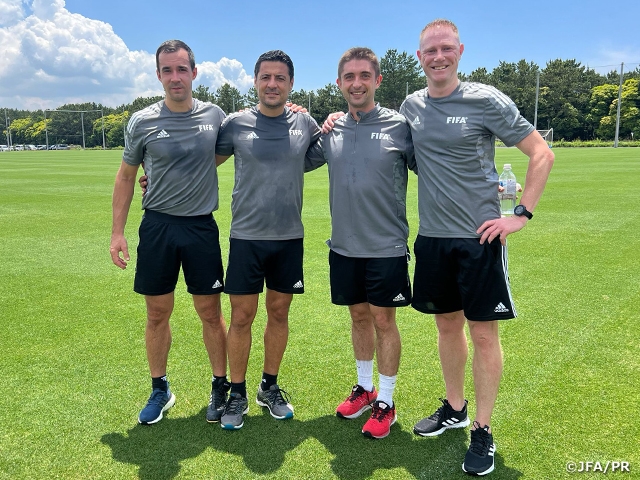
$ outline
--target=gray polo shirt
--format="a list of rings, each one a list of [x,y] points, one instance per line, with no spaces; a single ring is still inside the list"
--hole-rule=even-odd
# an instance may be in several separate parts
[[[330,248],[340,255],[364,258],[382,258],[406,255],[409,230],[406,214],[407,168],[416,168],[410,131],[405,117],[390,109],[377,106],[367,113],[359,112],[359,122],[355,121],[351,114],[347,114],[336,121],[332,132],[321,137],[320,141],[308,153],[314,167],[328,163],[330,187],[329,198],[332,220]]]
[[[493,87],[477,83],[462,82],[451,95],[441,98],[428,97],[428,88],[409,95],[399,110],[407,119],[411,128],[418,170],[418,190],[420,223],[419,235],[443,238],[478,238],[476,231],[484,221],[501,217],[497,195],[498,187],[498,175],[495,164],[495,138],[499,138],[508,146],[512,146],[524,139],[534,130],[533,126],[521,116],[515,104],[505,95]]]
[[[148,181],[147,192],[143,198],[142,208],[177,216],[192,216],[209,214],[218,209],[218,180],[215,161],[215,145],[219,129],[225,115],[218,106],[193,99],[193,108],[187,112],[171,112],[162,101],[133,114],[127,126],[123,159],[128,164],[136,166],[143,162]]]
[[[291,112],[287,107],[279,117],[268,117],[259,112],[257,106],[247,111],[233,114],[223,122],[216,146],[216,153],[223,156],[234,155],[235,181],[232,197],[232,218],[230,232],[230,238],[249,240],[284,240],[302,238],[304,233],[301,218],[303,198],[303,175],[305,171],[305,157],[308,147],[320,137],[320,130],[315,120],[307,114]]]

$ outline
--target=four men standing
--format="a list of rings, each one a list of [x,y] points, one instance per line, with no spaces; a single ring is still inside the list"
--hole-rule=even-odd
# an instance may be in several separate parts
[[[489,86],[459,82],[456,69],[464,49],[454,23],[437,19],[422,30],[418,57],[428,79],[428,87],[407,97],[398,114],[375,104],[374,94],[382,79],[377,59],[370,49],[352,48],[341,57],[337,81],[349,106],[349,113],[336,121],[333,131],[319,139],[319,128],[308,115],[294,113],[284,106],[293,85],[293,64],[283,51],[266,52],[255,65],[255,86],[261,103],[249,111],[225,117],[219,108],[191,99],[191,82],[197,74],[191,51],[183,43],[157,53],[157,69],[166,93],[165,100],[133,116],[127,131],[127,145],[114,190],[111,252],[114,263],[124,269],[128,255],[123,233],[138,165],[144,161],[148,178],[134,290],[145,295],[148,313],[146,338],[153,392],[139,419],[141,423],[155,423],[175,400],[165,379],[170,339],[169,321],[180,263],[200,317],[214,375],[208,421],[221,420],[222,428],[239,429],[248,408],[245,378],[258,296],[267,280],[264,374],[256,398],[277,419],[291,418],[294,412],[276,378],[288,339],[288,309],[294,293],[302,293],[302,174],[327,162],[329,167],[332,234],[329,244],[332,303],[349,306],[358,380],[348,398],[335,410],[340,418],[355,418],[372,407],[372,416],[362,429],[365,436],[385,438],[397,416],[393,396],[400,355],[400,338],[395,321],[395,307],[409,305],[424,313],[435,314],[446,396],[437,412],[414,425],[415,434],[431,436],[469,424],[463,390],[467,348],[464,326],[467,322],[474,347],[473,370],[477,409],[463,471],[481,475],[492,472],[495,447],[489,424],[503,367],[497,320],[516,317],[508,281],[506,236],[523,228],[541,197],[554,157],[543,140],[505,95]],[[521,206],[513,217],[501,218],[497,197],[498,175],[494,163],[495,138],[516,146],[530,158]],[[217,228],[210,212],[217,208],[217,178],[212,157],[215,145],[217,164],[234,154],[236,179],[233,195],[229,266],[224,287]],[[418,173],[420,227],[414,248],[416,259],[413,300],[407,270],[406,184],[408,167]],[[218,295],[223,290],[230,295],[232,310],[227,341]],[[373,386],[373,353],[377,354],[380,390]],[[225,348],[228,347],[231,383],[226,382]],[[188,237],[197,237],[200,247],[185,242]],[[197,250],[207,243],[212,251]]]

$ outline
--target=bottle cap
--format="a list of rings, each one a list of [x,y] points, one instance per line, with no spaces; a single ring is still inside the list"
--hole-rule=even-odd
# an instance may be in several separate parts
[[[511,169],[511,164],[504,164],[504,169]]]

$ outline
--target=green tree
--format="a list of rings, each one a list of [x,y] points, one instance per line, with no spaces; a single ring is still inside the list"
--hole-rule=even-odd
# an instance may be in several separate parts
[[[309,114],[311,114],[314,108],[316,94],[313,92],[302,89],[298,91],[292,90],[289,96],[289,101],[294,104],[298,105],[302,107],[307,108]]]
[[[164,99],[164,96],[154,96],[150,97],[137,97],[130,105],[126,105],[118,109],[120,110],[124,109],[134,113],[143,109],[147,107]]]
[[[127,124],[129,117],[129,111],[123,111],[125,112],[114,113],[104,116],[104,126],[105,142],[107,148],[122,147],[124,146],[124,130]],[[98,118],[93,123],[93,136],[100,139],[100,143],[97,145],[102,145],[102,138],[103,118]]]
[[[535,115],[535,102],[536,76],[539,69],[538,65],[533,62],[528,62],[523,59],[516,63],[507,63],[501,61],[491,74],[491,80],[493,85],[512,99],[524,117],[533,123]]]
[[[589,138],[588,126],[584,120],[589,108],[592,87],[604,84],[604,77],[598,74],[594,70],[586,68],[575,60],[565,60],[557,59],[549,62],[541,72],[540,81],[541,86],[546,86],[544,102],[540,103],[538,124],[547,124],[554,129],[554,137],[569,140],[580,138],[585,139]]]
[[[259,103],[259,99],[255,87],[251,87],[248,91],[243,97],[243,104],[247,107],[251,107],[256,105]]]
[[[83,127],[85,132],[84,141],[87,148],[102,144],[102,137],[93,135],[93,131],[92,126],[94,121],[99,118],[105,113],[110,113],[113,109],[104,107],[100,104],[92,103],[84,103],[80,104],[67,104],[62,106],[55,111],[47,111],[47,118],[51,120],[48,127],[49,144],[61,143],[72,144],[83,146]]]
[[[395,49],[389,49],[380,60],[380,68],[383,79],[381,84],[376,93],[376,100],[383,106],[397,111],[406,97],[407,93],[412,93],[417,90],[424,88],[426,84],[426,80],[422,71],[419,63],[415,57],[404,51],[400,53]]]
[[[608,84],[604,84],[592,88],[589,110],[585,117],[585,121],[588,126],[591,137],[596,136],[603,138],[613,138],[606,127],[602,131],[600,128],[608,123],[606,120],[604,124],[601,124],[603,117],[608,116],[612,103],[617,100],[618,88],[616,85]],[[604,137],[599,136],[604,135]]]
[[[29,116],[30,117],[21,118],[14,120],[10,123],[10,128],[12,136],[12,144],[28,144],[32,142],[31,138],[29,134],[29,128],[34,124],[33,119]]]
[[[316,91],[315,97],[312,97],[312,110],[311,115],[320,125],[330,113],[341,111],[346,112],[348,108],[341,91],[335,83],[329,83],[324,87]]]
[[[620,109],[620,115],[619,138],[629,138],[634,131],[634,136],[640,135],[640,80],[634,78],[630,78],[624,82],[622,89]],[[610,104],[608,114],[601,118],[599,127],[597,128],[596,133],[600,138],[607,139],[613,139],[615,135],[618,101],[618,88],[612,85],[615,89],[615,96]]]
[[[192,97],[205,102],[217,103],[215,93],[210,91],[209,87],[199,84],[196,89],[192,91]]]
[[[30,139],[30,143],[37,144],[46,144],[46,135],[47,127],[50,123],[50,119],[45,120],[44,119],[36,121],[27,129],[27,134]]]
[[[245,107],[244,100],[238,89],[232,86],[227,82],[216,90],[215,95],[217,99],[217,104],[224,112],[229,113],[237,112]]]
[[[490,75],[485,67],[481,67],[474,70],[464,81],[461,77],[461,81],[477,82],[489,85],[493,85],[492,80]]]

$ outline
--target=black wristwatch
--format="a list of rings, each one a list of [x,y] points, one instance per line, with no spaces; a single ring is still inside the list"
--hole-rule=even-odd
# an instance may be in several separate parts
[[[518,204],[514,209],[514,215],[517,216],[523,216],[530,220],[533,216],[533,214],[527,210],[525,206],[521,204]]]

